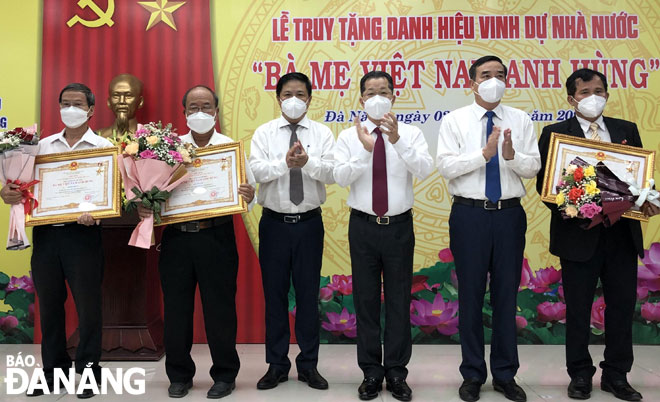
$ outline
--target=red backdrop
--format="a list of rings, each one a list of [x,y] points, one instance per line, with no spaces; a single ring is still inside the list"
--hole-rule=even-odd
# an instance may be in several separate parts
[[[176,31],[162,20],[146,30],[152,13],[133,0],[114,0],[114,10],[108,9],[108,0],[94,0],[99,10],[79,7],[77,1],[44,0],[43,11],[42,73],[41,88],[41,129],[44,136],[58,132],[63,128],[59,115],[58,96],[62,88],[71,82],[80,82],[90,87],[96,96],[96,112],[90,123],[94,129],[112,125],[114,116],[106,106],[108,84],[113,77],[122,73],[131,73],[143,81],[144,107],[137,113],[140,122],[156,121],[171,122],[180,134],[187,131],[181,100],[186,90],[195,85],[201,84],[215,88],[211,44],[209,2],[204,0],[187,1],[169,16],[161,13],[165,20],[174,20]],[[258,259],[240,216],[235,216],[234,223],[240,260],[237,301],[238,328],[237,339],[239,343],[263,343],[265,334],[263,294]],[[196,302],[194,342],[206,343],[199,293]],[[71,334],[78,324],[71,296],[67,305],[67,329]],[[85,21],[101,20],[107,23],[99,27],[90,27],[78,22],[69,27],[66,23],[76,16]],[[35,342],[41,342],[41,333],[37,318],[35,330]]]

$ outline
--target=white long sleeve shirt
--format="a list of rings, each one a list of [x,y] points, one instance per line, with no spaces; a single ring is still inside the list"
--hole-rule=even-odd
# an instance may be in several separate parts
[[[299,122],[296,131],[297,137],[308,155],[308,162],[301,168],[303,183],[303,201],[298,205],[293,204],[290,200],[289,168],[286,162],[286,155],[290,147],[291,130],[288,122],[283,116],[264,124],[257,128],[252,138],[251,146],[250,165],[259,184],[258,203],[264,207],[279,213],[303,213],[318,207],[326,201],[326,184],[334,184],[333,173],[334,164],[333,151],[335,143],[333,134],[327,126],[311,120],[306,116]]]
[[[486,110],[476,103],[460,108],[444,116],[439,131],[436,164],[440,174],[448,181],[448,190],[451,195],[474,199],[485,200],[486,161],[481,151],[486,144],[486,125],[487,121]],[[526,194],[521,178],[534,179],[541,166],[540,157],[535,132],[532,121],[524,111],[499,104],[494,110],[495,114],[493,118],[494,125],[501,128],[498,144],[498,152],[501,188],[501,199],[520,198]],[[503,132],[507,129],[511,129],[512,144],[515,152],[513,160],[503,160],[502,153]]]
[[[421,130],[414,126],[398,122],[398,133],[400,137],[395,144],[390,143],[385,130],[382,134],[385,146],[388,191],[388,210],[385,216],[392,216],[400,214],[412,208],[414,203],[413,176],[421,180],[426,178],[433,170],[433,160],[428,151],[428,146]],[[339,136],[335,150],[335,161],[334,178],[339,185],[351,187],[346,205],[352,208],[375,216],[372,205],[373,161],[373,153],[366,150],[358,137],[355,126],[342,131]],[[376,124],[367,119],[363,124],[375,139]]]

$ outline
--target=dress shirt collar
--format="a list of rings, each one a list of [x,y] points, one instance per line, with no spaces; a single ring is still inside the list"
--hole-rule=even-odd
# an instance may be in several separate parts
[[[309,129],[311,124],[309,119],[306,114],[302,119],[302,120],[297,123],[298,126],[303,127],[306,129]],[[280,128],[286,127],[290,125],[291,123],[284,118],[281,114],[277,121],[277,127]]]
[[[373,132],[378,126],[373,122],[369,119],[368,118],[363,122],[361,122],[361,125],[367,128],[368,132],[372,134],[373,134]]]
[[[222,138],[222,134],[218,133],[214,128],[214,132],[206,145],[207,146],[223,144]],[[198,148],[198,146],[195,142],[194,138],[191,131],[190,131],[184,136],[182,136],[182,141],[191,143],[194,148]]]
[[[74,144],[74,145],[69,147],[69,144],[64,136],[66,129],[63,129],[60,133],[54,134],[55,138],[54,141],[59,141],[65,144],[70,148],[73,149],[79,144],[83,142],[87,142],[95,147],[99,147],[101,144],[103,138],[93,132],[91,128],[88,127],[87,131],[84,134],[79,141]]]
[[[589,133],[590,129],[591,122],[581,117],[576,114],[575,116],[577,119],[583,132],[585,134]],[[603,131],[605,131],[605,127],[604,120],[602,114],[594,121],[594,122],[598,124],[598,128]]]
[[[485,115],[488,110],[477,104],[475,100],[472,105],[472,110],[477,120],[481,120]],[[503,112],[504,110],[501,103],[499,103],[492,111],[494,112],[496,117],[497,117],[501,120],[503,120]]]

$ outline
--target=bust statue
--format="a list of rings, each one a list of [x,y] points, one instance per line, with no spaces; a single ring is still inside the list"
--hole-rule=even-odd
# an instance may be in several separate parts
[[[103,128],[99,130],[99,135],[116,141],[120,137],[128,133],[134,134],[137,129],[137,123],[136,114],[137,110],[143,106],[142,83],[138,78],[130,74],[121,74],[114,77],[109,84],[109,89],[107,105],[112,111],[116,117],[114,122],[111,126]]]

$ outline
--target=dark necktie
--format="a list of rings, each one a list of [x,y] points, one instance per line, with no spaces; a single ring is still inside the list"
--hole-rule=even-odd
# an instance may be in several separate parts
[[[373,152],[373,166],[372,201],[372,207],[375,214],[381,217],[388,211],[388,195],[385,144],[380,128],[377,127],[374,131],[376,135],[376,139]]]
[[[485,192],[486,196],[491,202],[496,203],[501,197],[501,188],[498,153],[497,151],[495,154],[486,165],[486,179]],[[488,118],[486,128],[486,142],[493,131],[493,121],[494,111],[487,111],[486,115]]]
[[[304,197],[303,188],[303,184],[301,168],[294,167],[289,170],[289,175],[290,183],[289,194],[291,202],[295,205],[299,205],[302,201]],[[298,139],[296,134],[297,124],[290,124],[291,134],[289,148],[291,148]]]

